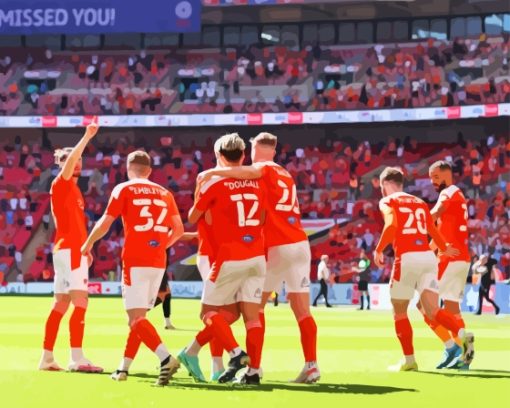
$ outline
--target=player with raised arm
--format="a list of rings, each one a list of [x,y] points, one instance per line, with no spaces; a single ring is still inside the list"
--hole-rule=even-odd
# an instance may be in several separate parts
[[[129,181],[117,185],[113,190],[105,213],[96,224],[82,247],[82,253],[88,253],[93,245],[107,233],[115,219],[121,216],[124,227],[125,243],[122,254],[123,274],[122,294],[129,321],[130,332],[127,344],[137,348],[141,341],[160,359],[160,372],[156,385],[166,385],[179,366],[178,361],[171,356],[154,327],[146,318],[147,310],[153,308],[167,263],[167,249],[179,239],[184,231],[183,225],[173,195],[166,189],[148,179],[151,173],[151,157],[143,151],[136,151],[129,154],[127,160],[127,170]],[[112,379],[119,380],[127,376],[132,359],[125,357],[117,371],[112,374]]]
[[[230,382],[242,367],[249,365],[249,369],[240,382],[247,384],[260,384],[259,370],[263,342],[264,330],[259,318],[259,310],[266,267],[263,232],[265,193],[263,185],[257,181],[250,181],[217,177],[202,185],[189,216],[189,222],[196,223],[209,211],[211,218],[211,234],[214,247],[211,262],[211,270],[203,286],[201,318],[207,327],[202,331],[204,341],[216,338],[230,355],[230,359],[227,370],[217,379],[221,383]],[[244,159],[245,142],[236,134],[222,136],[215,145],[215,152],[218,159],[223,159],[232,167],[240,166]],[[232,321],[221,307],[238,303],[245,324],[247,333],[246,341],[247,353],[240,348],[233,335],[230,325]]]
[[[287,297],[299,327],[305,363],[304,368],[294,381],[298,383],[315,383],[321,378],[316,356],[317,342],[317,327],[310,311],[310,273],[311,255],[309,242],[302,226],[296,187],[291,175],[282,167],[274,162],[278,137],[264,131],[252,139],[251,166],[216,168],[202,173],[201,182],[205,183],[214,176],[232,177],[242,179],[259,179],[265,184],[267,192],[267,211],[265,227],[265,234],[267,253],[267,271],[261,304],[260,319],[265,327],[264,307],[272,293],[280,291],[284,281],[288,293]]]
[[[414,356],[413,331],[407,315],[408,307],[416,289],[420,295],[420,302],[428,319],[444,326],[462,340],[466,350],[472,335],[467,333],[452,313],[438,307],[438,290],[437,277],[438,265],[436,256],[429,246],[428,235],[434,240],[440,252],[440,256],[453,257],[458,255],[459,251],[445,242],[435,225],[427,205],[422,200],[403,191],[404,176],[401,169],[388,167],[380,174],[380,184],[383,197],[380,202],[380,209],[384,217],[384,228],[374,253],[374,260],[377,266],[382,268],[384,264],[383,250],[390,244],[394,247],[395,257],[390,284],[390,294],[394,312],[395,330],[403,351],[405,361],[391,368],[403,371],[417,371],[418,367]]]
[[[94,118],[93,123],[87,126],[85,134],[74,148],[57,149],[55,153],[55,162],[60,168],[60,172],[52,183],[50,192],[51,198],[51,209],[56,228],[53,262],[55,272],[54,285],[54,304],[46,322],[43,348],[43,352],[39,365],[39,370],[58,371],[62,370],[54,359],[53,350],[62,318],[72,302],[74,308],[69,321],[71,356],[68,367],[69,371],[92,372],[103,372],[102,368],[94,365],[84,357],[82,346],[85,324],[85,316],[88,305],[88,268],[93,260],[89,251],[81,255],[80,248],[87,236],[86,219],[84,211],[84,200],[81,192],[77,184],[82,168],[82,155],[85,148],[98,131],[97,118]]]
[[[444,302],[444,308],[454,315],[461,327],[466,327],[461,314],[460,305],[464,296],[464,290],[470,267],[470,258],[468,242],[468,233],[467,222],[468,218],[467,203],[462,191],[453,182],[452,166],[446,161],[437,161],[429,167],[429,176],[432,184],[439,195],[437,203],[431,211],[432,218],[436,221],[439,231],[448,243],[459,250],[459,254],[452,257],[447,257],[442,254],[439,258],[438,280],[439,288],[439,296]],[[450,333],[447,329],[433,321],[429,320],[425,314],[425,321],[443,342],[445,346],[443,360],[437,365],[437,369],[456,366],[463,369],[468,369],[474,357],[474,338],[470,339],[468,343],[469,350],[464,351],[465,361],[460,359],[463,352],[460,339]]]

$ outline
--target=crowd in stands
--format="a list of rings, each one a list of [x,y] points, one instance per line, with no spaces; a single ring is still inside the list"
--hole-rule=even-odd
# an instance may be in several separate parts
[[[314,263],[325,253],[330,255],[334,281],[349,282],[357,280],[353,268],[363,250],[370,258],[383,224],[377,204],[381,196],[378,176],[383,166],[402,165],[407,179],[406,189],[432,203],[437,196],[428,179],[428,166],[436,160],[445,159],[452,163],[456,184],[463,189],[468,200],[470,247],[474,257],[491,251],[504,275],[510,278],[510,172],[510,143],[508,134],[491,135],[474,141],[459,133],[456,143],[441,143],[421,142],[409,137],[402,140],[391,138],[384,142],[333,140],[313,146],[293,146],[283,143],[275,159],[287,168],[296,181],[303,219],[334,219],[337,223],[329,232],[327,237],[314,241],[312,247]],[[18,137],[13,145],[1,142],[0,149],[0,271],[5,275],[10,268],[21,273],[19,281],[52,280],[51,258],[53,231],[48,202],[49,184],[58,171],[52,165],[52,151],[37,144],[23,144]],[[84,192],[85,207],[89,230],[102,214],[113,187],[126,179],[125,157],[137,147],[144,146],[153,159],[152,180],[173,190],[183,220],[192,204],[196,176],[200,171],[215,165],[211,140],[203,147],[176,145],[170,136],[139,144],[119,136],[113,144],[109,139],[99,139],[88,147],[84,155],[83,170],[80,186]],[[92,279],[119,280],[121,270],[118,261],[123,244],[121,223],[117,222],[106,237],[94,249],[95,262],[92,269]],[[33,250],[36,258],[22,270],[23,257],[31,255],[24,252],[32,234],[42,223],[45,236]],[[194,254],[195,247],[179,242],[170,252],[172,263]],[[391,251],[384,269],[380,270],[371,264],[372,282],[387,282],[391,272]]]
[[[0,115],[29,114],[51,115],[203,113],[312,111],[377,108],[404,108],[510,102],[510,36],[492,37],[482,33],[478,39],[431,40],[418,42],[364,46],[304,46],[300,49],[292,49],[282,46],[259,46],[198,50],[70,52],[23,48],[15,49],[0,57]]]

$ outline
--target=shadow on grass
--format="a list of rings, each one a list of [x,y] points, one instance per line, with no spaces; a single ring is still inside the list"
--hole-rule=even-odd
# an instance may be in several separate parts
[[[433,375],[438,375],[448,377],[478,378],[489,379],[510,379],[510,371],[496,370],[482,370],[471,369],[473,370],[465,371],[418,371],[418,373]]]
[[[359,384],[338,384],[322,383],[310,385],[302,384],[294,384],[279,382],[264,382],[258,386],[234,384],[202,383],[196,383],[191,379],[186,379],[178,378],[171,381],[169,387],[180,389],[190,389],[214,391],[222,392],[229,391],[247,392],[255,391],[262,392],[285,391],[333,394],[355,394],[378,395],[395,393],[400,392],[419,392],[415,389]],[[157,376],[144,374],[143,373],[130,375],[130,377],[140,378],[142,382],[152,383],[156,380]]]

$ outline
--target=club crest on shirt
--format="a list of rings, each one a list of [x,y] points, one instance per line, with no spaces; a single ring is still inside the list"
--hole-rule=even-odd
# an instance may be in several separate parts
[[[296,217],[291,216],[287,218],[287,220],[289,223],[289,224],[293,225],[295,224],[297,220]]]

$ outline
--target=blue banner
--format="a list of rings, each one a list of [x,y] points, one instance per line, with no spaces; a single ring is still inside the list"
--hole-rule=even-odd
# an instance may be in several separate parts
[[[196,32],[200,31],[201,11],[201,0],[45,0],[1,0],[0,5],[0,34],[53,34],[103,33]]]

